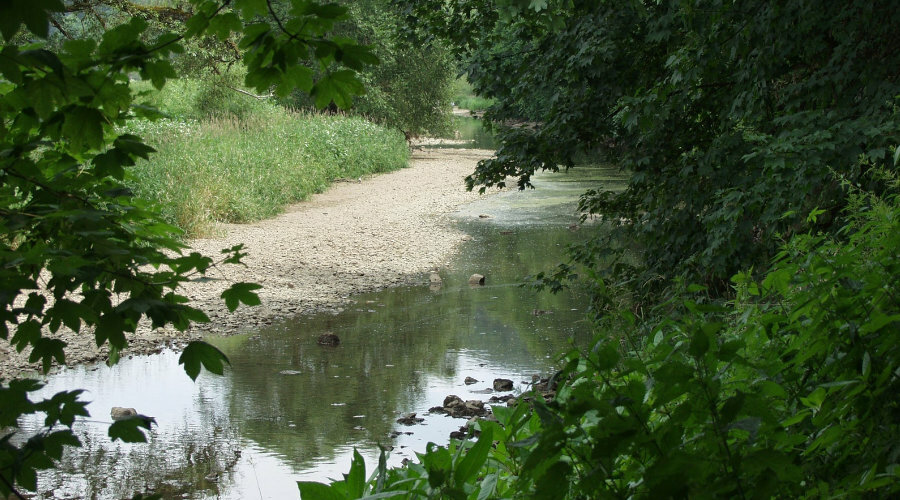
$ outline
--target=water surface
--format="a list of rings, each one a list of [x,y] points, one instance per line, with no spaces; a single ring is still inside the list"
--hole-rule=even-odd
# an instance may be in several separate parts
[[[428,287],[428,276],[422,276],[422,286],[391,289],[354,298],[355,304],[342,313],[296,318],[247,335],[207,339],[226,353],[232,362],[224,377],[202,374],[194,384],[177,364],[177,353],[135,357],[114,366],[76,367],[49,378],[46,392],[86,387],[92,417],[75,425],[86,446],[67,454],[58,472],[42,475],[38,494],[44,498],[122,498],[139,491],[156,491],[172,498],[297,498],[296,481],[336,478],[348,470],[352,450],[358,447],[371,471],[381,448],[390,449],[390,464],[413,458],[430,441],[446,445],[449,433],[466,421],[426,413],[449,395],[486,400],[490,395],[475,392],[491,387],[494,378],[512,379],[517,392],[526,390],[533,374],[549,374],[556,366],[556,355],[590,336],[583,319],[585,300],[576,294],[537,293],[519,285],[525,276],[550,268],[562,259],[565,247],[597,228],[577,228],[576,195],[600,181],[615,183],[616,173],[595,168],[537,177],[538,190],[500,193],[467,206],[457,215],[460,226],[473,237],[446,269],[439,270],[444,282],[440,288]],[[109,407],[132,407],[159,420],[147,444],[110,443],[107,435]],[[322,332],[333,332],[342,339],[338,347],[322,347],[315,342]],[[395,420],[409,411],[427,418],[421,425],[403,426]],[[486,275],[486,287],[470,287],[466,281],[473,272]],[[481,382],[468,386],[462,382],[467,375]]]

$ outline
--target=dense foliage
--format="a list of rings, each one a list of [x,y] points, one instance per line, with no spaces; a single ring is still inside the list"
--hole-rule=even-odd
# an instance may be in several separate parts
[[[396,0],[413,22],[422,23],[464,55],[475,90],[496,101],[486,116],[501,133],[502,147],[468,179],[470,187],[504,185],[511,175],[525,188],[536,171],[573,167],[586,158],[613,160],[630,174],[629,187],[619,196],[599,188],[586,194],[580,207],[616,226],[615,245],[602,238],[573,250],[573,261],[537,283],[556,288],[575,272],[594,290],[593,346],[567,353],[556,398],[545,402],[535,393],[531,404],[494,408],[498,421],[475,424],[472,441],[430,448],[405,469],[378,469],[365,485],[355,481],[358,463],[344,480],[329,486],[300,483],[304,499],[407,496],[461,498],[648,498],[892,497],[900,490],[898,387],[900,311],[898,136],[898,25],[891,2],[611,2],[492,0],[457,2]],[[600,265],[624,244],[641,258]]]
[[[172,57],[183,50],[183,41],[238,38],[248,86],[263,94],[273,88],[284,96],[296,87],[313,94],[317,105],[350,106],[352,96],[363,91],[354,71],[377,60],[365,46],[328,36],[335,23],[345,17],[345,7],[297,0],[289,3],[252,0],[190,1],[176,32],[150,33],[144,15],[127,16],[123,24],[105,26],[101,34],[77,37],[63,27],[67,15],[84,20],[105,8],[106,2],[64,2],[59,0],[7,1],[0,10],[0,30],[4,43],[0,56],[0,280],[0,336],[20,351],[30,349],[30,360],[42,362],[45,372],[54,362],[65,363],[65,344],[51,335],[63,328],[93,334],[98,346],[109,345],[111,362],[127,344],[127,334],[146,322],[152,327],[171,325],[181,330],[208,317],[177,292],[180,284],[220,263],[237,264],[243,255],[240,246],[225,250],[219,263],[195,253],[186,254],[174,227],[162,223],[154,207],[138,199],[123,183],[127,169],[154,152],[139,137],[120,128],[135,116],[157,117],[157,111],[137,104],[129,80],[134,74],[160,88],[176,74]],[[65,447],[79,445],[70,428],[76,416],[87,414],[76,390],[33,403],[27,396],[41,384],[15,379],[0,386],[0,427],[14,429],[19,415],[41,411],[46,414],[46,430],[26,439],[6,431],[0,441],[0,495],[8,495],[19,486],[34,490],[37,469],[50,467]],[[202,367],[221,374],[226,358],[210,345],[198,342],[189,344],[180,358],[188,375],[195,379]],[[259,285],[237,282],[222,295],[229,308],[260,302],[253,292]],[[150,426],[143,418],[115,422],[108,431],[112,439],[143,440],[138,428]],[[66,39],[59,44],[45,41],[59,31]]]
[[[366,484],[360,480],[362,463],[357,459],[345,481],[328,485],[300,483],[303,499],[417,496],[424,498],[684,498],[859,497],[870,494],[885,498],[900,492],[900,421],[897,416],[900,361],[900,255],[900,203],[895,194],[883,201],[868,194],[854,194],[848,203],[853,215],[838,237],[810,234],[797,236],[782,248],[765,278],[756,281],[748,272],[734,275],[735,299],[717,304],[702,286],[686,287],[677,299],[657,306],[662,313],[642,322],[627,310],[597,321],[598,340],[590,349],[567,353],[557,397],[545,404],[538,395],[514,408],[493,406],[497,422],[481,421],[474,426],[475,444],[452,442],[449,448],[430,446],[418,462],[399,469],[379,468]],[[895,191],[900,187],[896,176],[890,181]]]
[[[646,267],[635,274],[643,283],[662,283],[681,274],[725,292],[730,275],[746,267],[763,265],[772,257],[780,237],[807,229],[804,214],[817,207],[828,211],[816,224],[826,230],[840,214],[846,199],[837,179],[868,183],[867,170],[885,159],[890,146],[897,143],[898,52],[894,51],[900,31],[891,1],[843,3],[796,1],[766,2],[619,2],[486,0],[461,3],[400,1],[414,23],[425,23],[467,57],[469,78],[481,94],[498,99],[489,115],[505,138],[496,158],[483,162],[469,180],[470,186],[505,185],[507,176],[517,177],[523,187],[536,170],[574,166],[584,155],[605,155],[633,174],[627,192],[614,198],[599,191],[585,198],[584,210],[630,221],[620,231],[643,247]],[[530,126],[508,125],[526,119]]]
[[[352,112],[387,126],[395,127],[412,136],[429,134],[433,136],[446,132],[449,126],[450,94],[455,67],[451,52],[442,44],[436,43],[410,44],[399,35],[406,26],[405,19],[392,9],[388,0],[347,1],[353,23],[345,28],[348,36],[372,46],[373,52],[381,62],[361,73],[360,77],[367,92],[356,100]]]

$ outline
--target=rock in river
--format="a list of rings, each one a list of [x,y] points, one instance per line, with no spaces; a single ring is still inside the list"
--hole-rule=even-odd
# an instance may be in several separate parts
[[[485,283],[485,276],[477,273],[471,276],[468,281],[469,285],[478,286],[483,286]]]
[[[136,410],[133,408],[115,407],[111,408],[110,416],[114,421],[123,420],[136,416],[137,414]]]
[[[424,421],[424,418],[417,417],[415,413],[410,413],[403,416],[397,420],[397,422],[404,425],[410,426]]]
[[[317,342],[318,344],[328,346],[336,346],[340,344],[340,340],[338,336],[333,333],[329,332],[323,334],[318,337]]]
[[[493,380],[493,389],[500,392],[507,391],[513,391],[513,384],[512,380],[506,379],[498,379]]]

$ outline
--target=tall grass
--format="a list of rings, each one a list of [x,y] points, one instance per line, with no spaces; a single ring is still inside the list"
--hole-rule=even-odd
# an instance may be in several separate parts
[[[456,80],[452,86],[452,102],[459,108],[474,111],[484,111],[494,103],[493,99],[481,97],[476,95],[472,86],[465,77],[461,77]]]
[[[164,219],[183,229],[188,237],[207,235],[217,222],[247,222],[277,215],[288,204],[322,191],[336,178],[353,178],[372,173],[389,171],[406,166],[409,153],[404,137],[399,132],[387,130],[358,118],[330,115],[299,114],[266,104],[239,118],[233,115],[213,116],[203,119],[166,119],[154,122],[138,120],[129,125],[129,131],[145,138],[157,151],[149,160],[140,162],[130,173],[129,185],[139,197],[159,202]]]

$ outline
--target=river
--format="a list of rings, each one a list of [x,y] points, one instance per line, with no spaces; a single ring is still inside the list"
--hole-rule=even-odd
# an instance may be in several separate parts
[[[206,339],[226,352],[232,364],[223,377],[203,373],[194,384],[177,364],[177,352],[125,359],[115,366],[81,366],[48,377],[44,394],[84,387],[92,418],[76,422],[75,429],[85,446],[66,454],[58,469],[41,474],[37,498],[124,498],[136,492],[157,492],[168,498],[298,498],[296,481],[336,478],[348,470],[353,448],[359,449],[371,471],[382,447],[390,449],[389,464],[396,465],[423,450],[428,441],[443,444],[466,420],[428,414],[428,408],[441,404],[447,395],[486,400],[494,378],[513,379],[516,392],[527,390],[532,376],[553,371],[559,352],[588,341],[590,333],[584,319],[586,299],[574,292],[554,295],[519,286],[525,276],[550,268],[563,259],[566,246],[600,229],[597,225],[579,227],[575,207],[578,194],[601,183],[613,190],[621,185],[621,177],[611,169],[596,167],[536,176],[536,190],[506,192],[468,204],[455,218],[471,238],[450,265],[440,271],[443,285],[431,288],[425,275],[421,286],[400,288],[354,297],[355,304],[341,313],[295,318],[244,335]],[[111,443],[106,435],[111,406],[134,407],[159,421],[146,444]],[[398,416],[414,411],[426,420],[410,427],[396,423]],[[327,331],[342,339],[338,347],[318,346],[316,338]],[[485,287],[470,287],[466,281],[473,272],[487,276]],[[40,423],[33,419],[22,427],[36,428]],[[466,386],[465,377],[473,377],[480,382]]]

